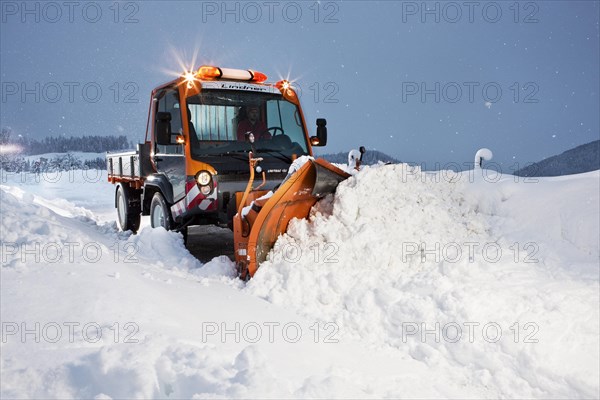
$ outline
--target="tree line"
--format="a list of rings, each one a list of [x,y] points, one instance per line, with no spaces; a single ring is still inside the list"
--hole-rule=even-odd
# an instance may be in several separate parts
[[[116,136],[52,136],[39,139],[13,134],[10,128],[2,128],[0,135],[0,145],[13,145],[20,148],[20,155],[34,155],[48,153],[87,152],[99,153],[109,151],[123,150],[134,147],[124,135]]]
[[[10,128],[2,128],[0,132],[0,169],[10,172],[31,172],[35,173],[61,171],[75,169],[106,169],[105,157],[98,157],[86,160],[81,160],[70,152],[99,153],[122,150],[133,148],[133,144],[129,142],[126,136],[83,136],[79,137],[53,136],[37,139],[14,134]],[[43,155],[48,153],[62,153],[55,155],[36,158],[31,156]]]

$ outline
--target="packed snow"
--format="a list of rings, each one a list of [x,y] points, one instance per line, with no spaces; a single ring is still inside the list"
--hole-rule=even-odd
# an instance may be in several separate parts
[[[113,186],[107,183],[105,172],[94,178],[91,171],[67,171],[54,178],[30,174],[3,174],[0,184],[2,251],[1,286],[2,334],[0,366],[2,398],[299,398],[599,398],[599,352],[600,172],[537,180],[497,174],[490,170],[424,172],[405,164],[367,166],[339,185],[337,192],[316,204],[308,220],[294,220],[250,282],[237,280],[233,262],[223,255],[203,264],[186,250],[181,234],[148,228],[146,220],[137,236],[117,231]]]

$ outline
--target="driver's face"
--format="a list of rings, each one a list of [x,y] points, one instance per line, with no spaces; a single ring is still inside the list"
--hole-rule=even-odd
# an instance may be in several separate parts
[[[258,119],[259,115],[259,111],[258,108],[254,108],[254,107],[248,109],[248,119],[253,123],[255,123]]]

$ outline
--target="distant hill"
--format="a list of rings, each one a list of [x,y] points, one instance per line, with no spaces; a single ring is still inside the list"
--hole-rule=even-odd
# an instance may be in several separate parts
[[[399,163],[400,161],[386,154],[376,150],[368,150],[368,148],[363,156],[362,163],[365,165],[371,165],[376,164],[380,161],[387,163],[387,162],[394,163]],[[340,153],[319,154],[318,157],[321,157],[332,163],[347,164],[348,160],[348,152],[338,152]]]
[[[545,159],[521,169],[515,172],[515,175],[526,177],[542,177],[566,175],[582,173],[600,169],[600,139],[574,148],[557,155]]]

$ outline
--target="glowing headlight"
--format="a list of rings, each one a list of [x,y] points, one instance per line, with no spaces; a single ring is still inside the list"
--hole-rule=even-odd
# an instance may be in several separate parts
[[[198,183],[202,186],[208,185],[211,182],[212,178],[210,173],[206,171],[202,171],[197,175],[196,179]]]

